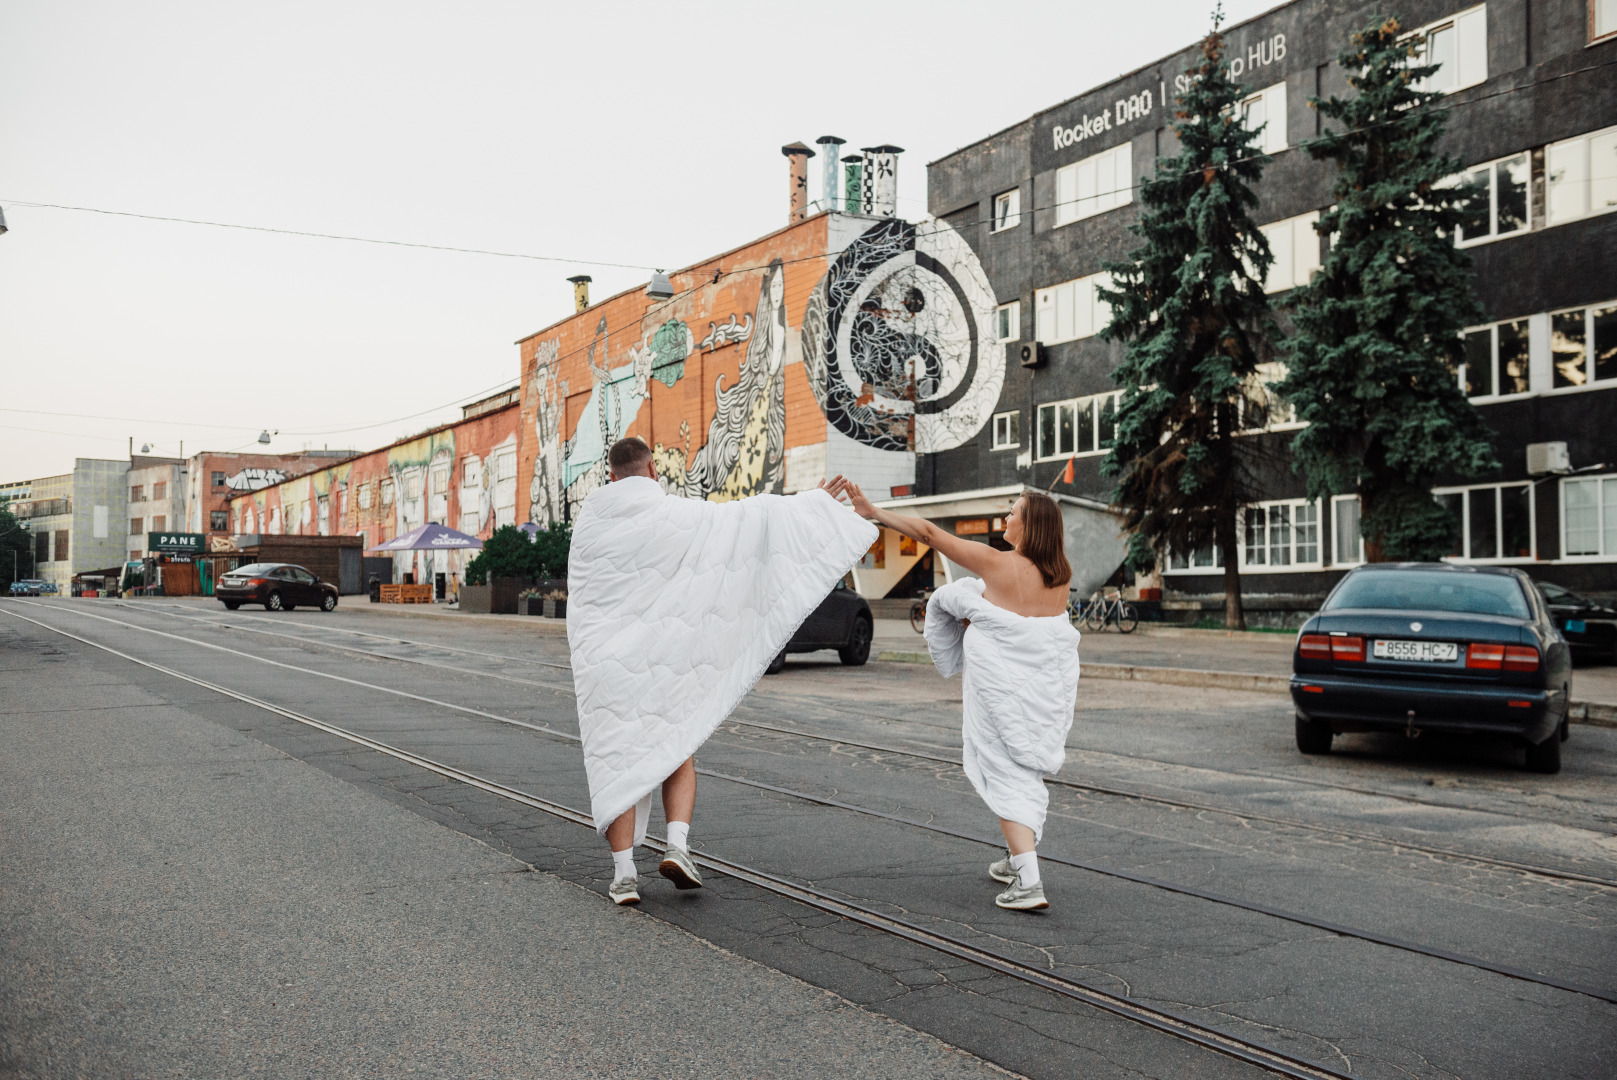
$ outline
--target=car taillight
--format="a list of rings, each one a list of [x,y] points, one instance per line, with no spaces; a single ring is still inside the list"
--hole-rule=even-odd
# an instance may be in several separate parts
[[[1507,646],[1504,651],[1503,662],[1503,670],[1529,672],[1538,670],[1540,662],[1540,656],[1538,650],[1533,647]]]
[[[1331,647],[1332,659],[1336,661],[1346,661],[1363,662],[1365,658],[1365,643],[1363,637],[1351,636],[1333,636],[1329,639]]]
[[[255,587],[263,585],[267,583],[267,579],[261,578],[254,578],[244,583],[249,587]]]
[[[1304,634],[1299,641],[1298,650],[1301,656],[1320,659],[1328,659],[1332,656],[1331,639],[1327,635],[1317,634]]]
[[[1501,669],[1505,655],[1505,646],[1492,644],[1473,643],[1468,647],[1466,665],[1468,669],[1497,670]]]

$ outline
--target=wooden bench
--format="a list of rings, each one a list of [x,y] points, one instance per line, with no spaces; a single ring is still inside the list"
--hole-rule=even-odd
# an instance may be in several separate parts
[[[379,603],[432,603],[434,599],[433,594],[433,586],[429,584],[380,584],[379,589]]]

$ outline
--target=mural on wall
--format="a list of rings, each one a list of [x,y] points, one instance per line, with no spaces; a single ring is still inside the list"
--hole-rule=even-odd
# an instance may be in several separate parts
[[[954,230],[937,220],[920,226],[890,218],[871,227],[838,255],[811,295],[801,329],[803,358],[815,397],[830,423],[851,439],[880,450],[930,453],[962,445],[985,426],[1001,393],[1005,362],[993,344],[994,294],[974,253]]]
[[[690,451],[688,426],[680,425],[687,444],[683,448],[653,447],[659,473],[665,487],[688,497],[724,501],[781,490],[784,478],[785,434],[784,369],[787,329],[783,260],[774,258],[762,277],[755,314],[748,320],[748,348],[735,385],[725,388],[723,375],[715,380],[715,408],[705,441],[693,456]]]
[[[536,450],[530,488],[529,521],[547,526],[564,518],[562,500],[563,424],[565,399],[568,393],[568,381],[556,378],[560,361],[559,338],[538,343],[535,356],[536,364],[531,383],[534,406],[534,433]]]

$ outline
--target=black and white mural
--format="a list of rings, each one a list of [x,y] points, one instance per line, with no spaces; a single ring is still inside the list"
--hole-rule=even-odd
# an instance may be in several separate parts
[[[976,255],[955,231],[939,220],[915,224],[891,217],[872,226],[839,254],[810,297],[801,330],[802,353],[812,390],[831,425],[849,438],[877,450],[926,453],[953,448],[971,439],[989,420],[1004,383],[1004,359],[993,338],[995,298]]]

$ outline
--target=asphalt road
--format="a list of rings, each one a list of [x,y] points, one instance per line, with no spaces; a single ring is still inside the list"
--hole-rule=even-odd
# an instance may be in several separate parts
[[[654,876],[635,912],[605,903],[611,860],[591,829],[103,651],[91,642],[558,804],[588,809],[564,640],[553,628],[360,612],[228,613],[212,602],[5,602],[0,627],[6,671],[0,725],[0,1075],[212,1075],[258,1068],[279,1075],[661,1075],[1082,1076],[1264,1076],[1262,1068],[995,968],[712,871],[707,890],[679,894]],[[992,907],[993,822],[957,769],[959,685],[917,664],[844,669],[816,654],[765,680],[704,749],[693,848],[1052,978],[1356,1077],[1617,1076],[1617,800],[1617,730],[1576,726],[1559,776],[1520,772],[1520,750],[1501,744],[1352,736],[1326,759],[1296,754],[1286,700],[1275,695],[1085,680],[1042,851],[1050,911],[1028,916]]]

